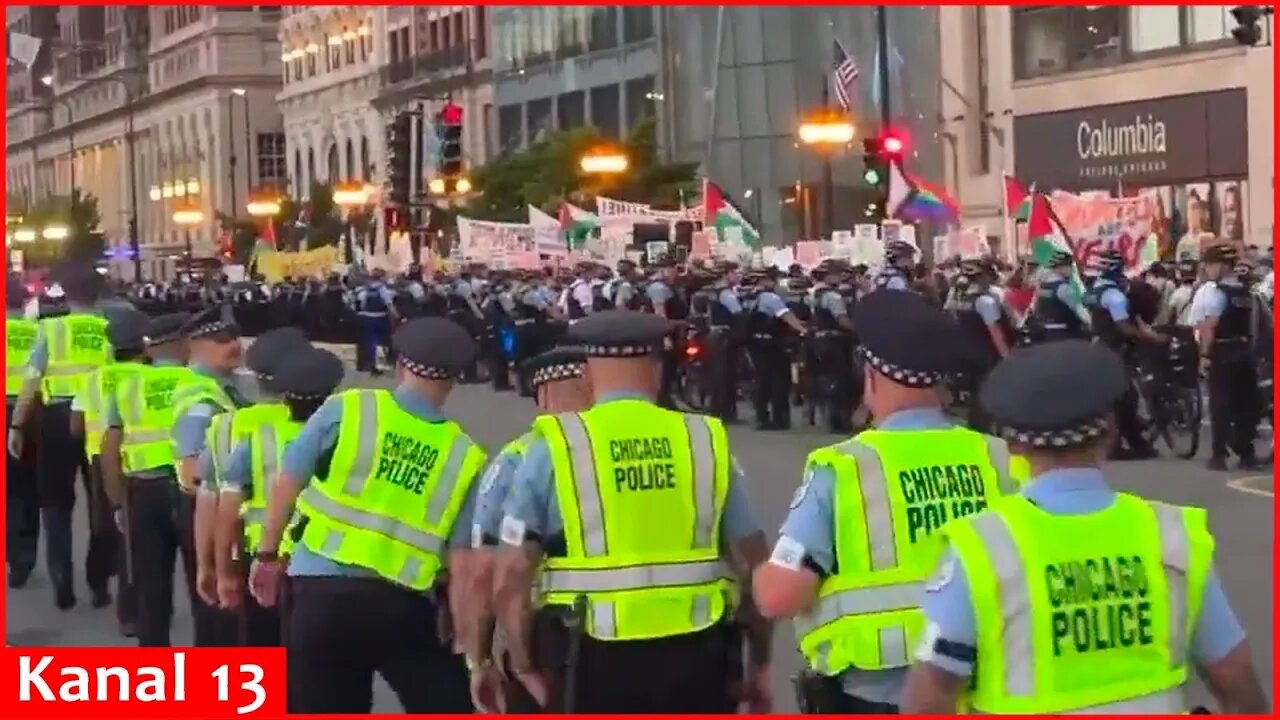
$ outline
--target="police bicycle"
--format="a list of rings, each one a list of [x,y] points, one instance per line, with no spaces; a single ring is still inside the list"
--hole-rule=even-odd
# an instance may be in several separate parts
[[[1175,455],[1183,459],[1193,458],[1197,453],[1200,441],[1203,415],[1203,405],[1199,369],[1198,347],[1191,328],[1177,327],[1165,327],[1160,330],[1169,337],[1169,343],[1154,348],[1129,378],[1138,399],[1138,415],[1149,441],[1161,440]]]

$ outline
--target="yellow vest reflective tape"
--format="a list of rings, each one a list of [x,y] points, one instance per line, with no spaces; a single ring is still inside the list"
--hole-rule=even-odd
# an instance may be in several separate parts
[[[645,565],[634,565],[622,568],[578,569],[544,569],[539,585],[544,592],[587,593],[624,591],[668,587],[676,587],[713,582],[732,577],[730,569],[720,560],[709,561]]]
[[[848,615],[879,613],[919,608],[923,599],[924,583],[902,583],[898,584],[845,590],[822,598],[805,614],[796,618],[795,625],[798,636],[810,632]],[[901,644],[904,654],[900,659],[905,663],[905,639]]]
[[[17,395],[25,381],[25,373],[38,332],[38,323],[18,318],[8,318],[5,324],[6,346],[6,394]]]
[[[1038,653],[1043,650],[1051,663],[1056,653],[1044,646],[1044,632],[1037,633],[1035,620],[1046,621],[1047,602],[1039,602],[1028,577],[1027,562],[1003,511],[981,513],[966,520],[981,543],[997,581],[996,594],[1000,627],[996,635],[999,658],[990,658],[989,665],[1003,667],[998,688],[984,687],[985,678],[981,676],[972,701],[979,712],[1082,712],[1112,714],[1129,713],[1186,712],[1184,689],[1189,634],[1189,574],[1192,564],[1191,543],[1181,508],[1151,501],[1160,542],[1160,561],[1165,571],[1168,610],[1165,614],[1169,671],[1175,676],[1181,673],[1182,682],[1110,702],[1091,702],[1088,678],[1084,678],[1069,692],[1039,685],[1038,675],[1051,676],[1037,668],[1038,664],[1047,660]],[[1074,704],[1078,697],[1079,706],[1061,708],[1063,702]],[[975,612],[981,617],[984,609],[975,605]],[[1143,534],[1141,527],[1134,527],[1135,533]],[[1160,683],[1159,677],[1148,682]],[[1019,497],[1015,502],[1027,502]]]

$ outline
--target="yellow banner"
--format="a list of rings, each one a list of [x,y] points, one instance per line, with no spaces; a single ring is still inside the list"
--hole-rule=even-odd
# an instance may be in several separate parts
[[[286,277],[298,278],[309,277],[324,278],[331,272],[334,266],[340,262],[339,251],[336,246],[327,246],[300,252],[263,251],[257,258],[257,268],[267,282],[279,282]]]

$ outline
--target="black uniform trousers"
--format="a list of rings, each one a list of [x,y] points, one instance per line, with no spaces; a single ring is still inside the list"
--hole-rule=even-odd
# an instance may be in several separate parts
[[[34,423],[28,422],[23,433],[23,447],[19,458],[8,457],[6,465],[6,509],[5,520],[6,560],[11,578],[18,584],[24,582],[34,568],[37,558],[40,529],[40,501],[37,479],[37,453],[35,441]],[[12,417],[16,398],[7,397],[7,417]]]
[[[710,413],[723,421],[736,421],[738,417],[738,347],[729,328],[712,327],[707,342],[707,360],[702,369],[710,398]]]
[[[783,344],[777,339],[754,338],[749,341],[748,350],[754,369],[752,400],[757,422],[771,429],[786,429],[790,427],[790,409],[791,375],[790,359]]]
[[[853,375],[853,345],[851,336],[847,333],[835,331],[823,331],[816,334],[812,342],[812,357],[815,363],[814,374],[820,390],[818,398],[822,400],[825,410],[827,429],[834,433],[852,432],[852,417],[855,409],[861,402],[861,384]]]
[[[161,477],[127,477],[127,526],[129,554],[133,581],[138,603],[136,629],[139,647],[171,647],[170,631],[173,608],[175,561],[180,558],[194,626],[193,644],[197,647],[233,646],[237,639],[234,616],[205,604],[196,591],[196,557],[192,533],[194,499],[181,492],[173,473]]]
[[[1253,444],[1259,419],[1259,394],[1256,364],[1246,342],[1240,342],[1235,345],[1216,344],[1211,352],[1208,379],[1211,450],[1213,458],[1226,458],[1228,448],[1241,460],[1251,461],[1255,458]]]
[[[502,340],[504,333],[514,332],[512,326],[504,321],[494,321],[487,328],[483,350],[490,381],[493,389],[497,391],[505,391],[511,389],[508,357]]]
[[[290,713],[333,714],[363,714],[371,712],[373,675],[379,673],[397,695],[407,714],[473,713],[465,661],[437,638],[437,605],[430,595],[405,589],[379,579],[339,577],[291,577],[291,604],[287,620],[287,708]]]
[[[384,313],[379,315],[363,314],[358,315],[359,329],[359,335],[356,347],[356,367],[358,371],[371,372],[377,370],[378,356],[378,349],[389,345],[390,323],[389,316]]]

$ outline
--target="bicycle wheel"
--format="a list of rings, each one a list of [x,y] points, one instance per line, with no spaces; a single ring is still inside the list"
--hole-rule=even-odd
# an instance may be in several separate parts
[[[1198,451],[1202,429],[1202,403],[1199,388],[1175,387],[1168,387],[1160,399],[1160,418],[1158,423],[1160,436],[1172,452],[1178,457],[1184,459],[1193,458]]]
[[[675,380],[676,388],[673,399],[680,404],[688,411],[698,413],[705,412],[709,406],[709,394],[702,381],[703,367],[700,363],[681,363],[676,370],[677,375]]]
[[[1162,422],[1159,417],[1159,412],[1154,409],[1158,401],[1154,388],[1135,374],[1130,380],[1131,390],[1136,397],[1135,404],[1136,415],[1142,435],[1149,445],[1153,445],[1163,434]]]

